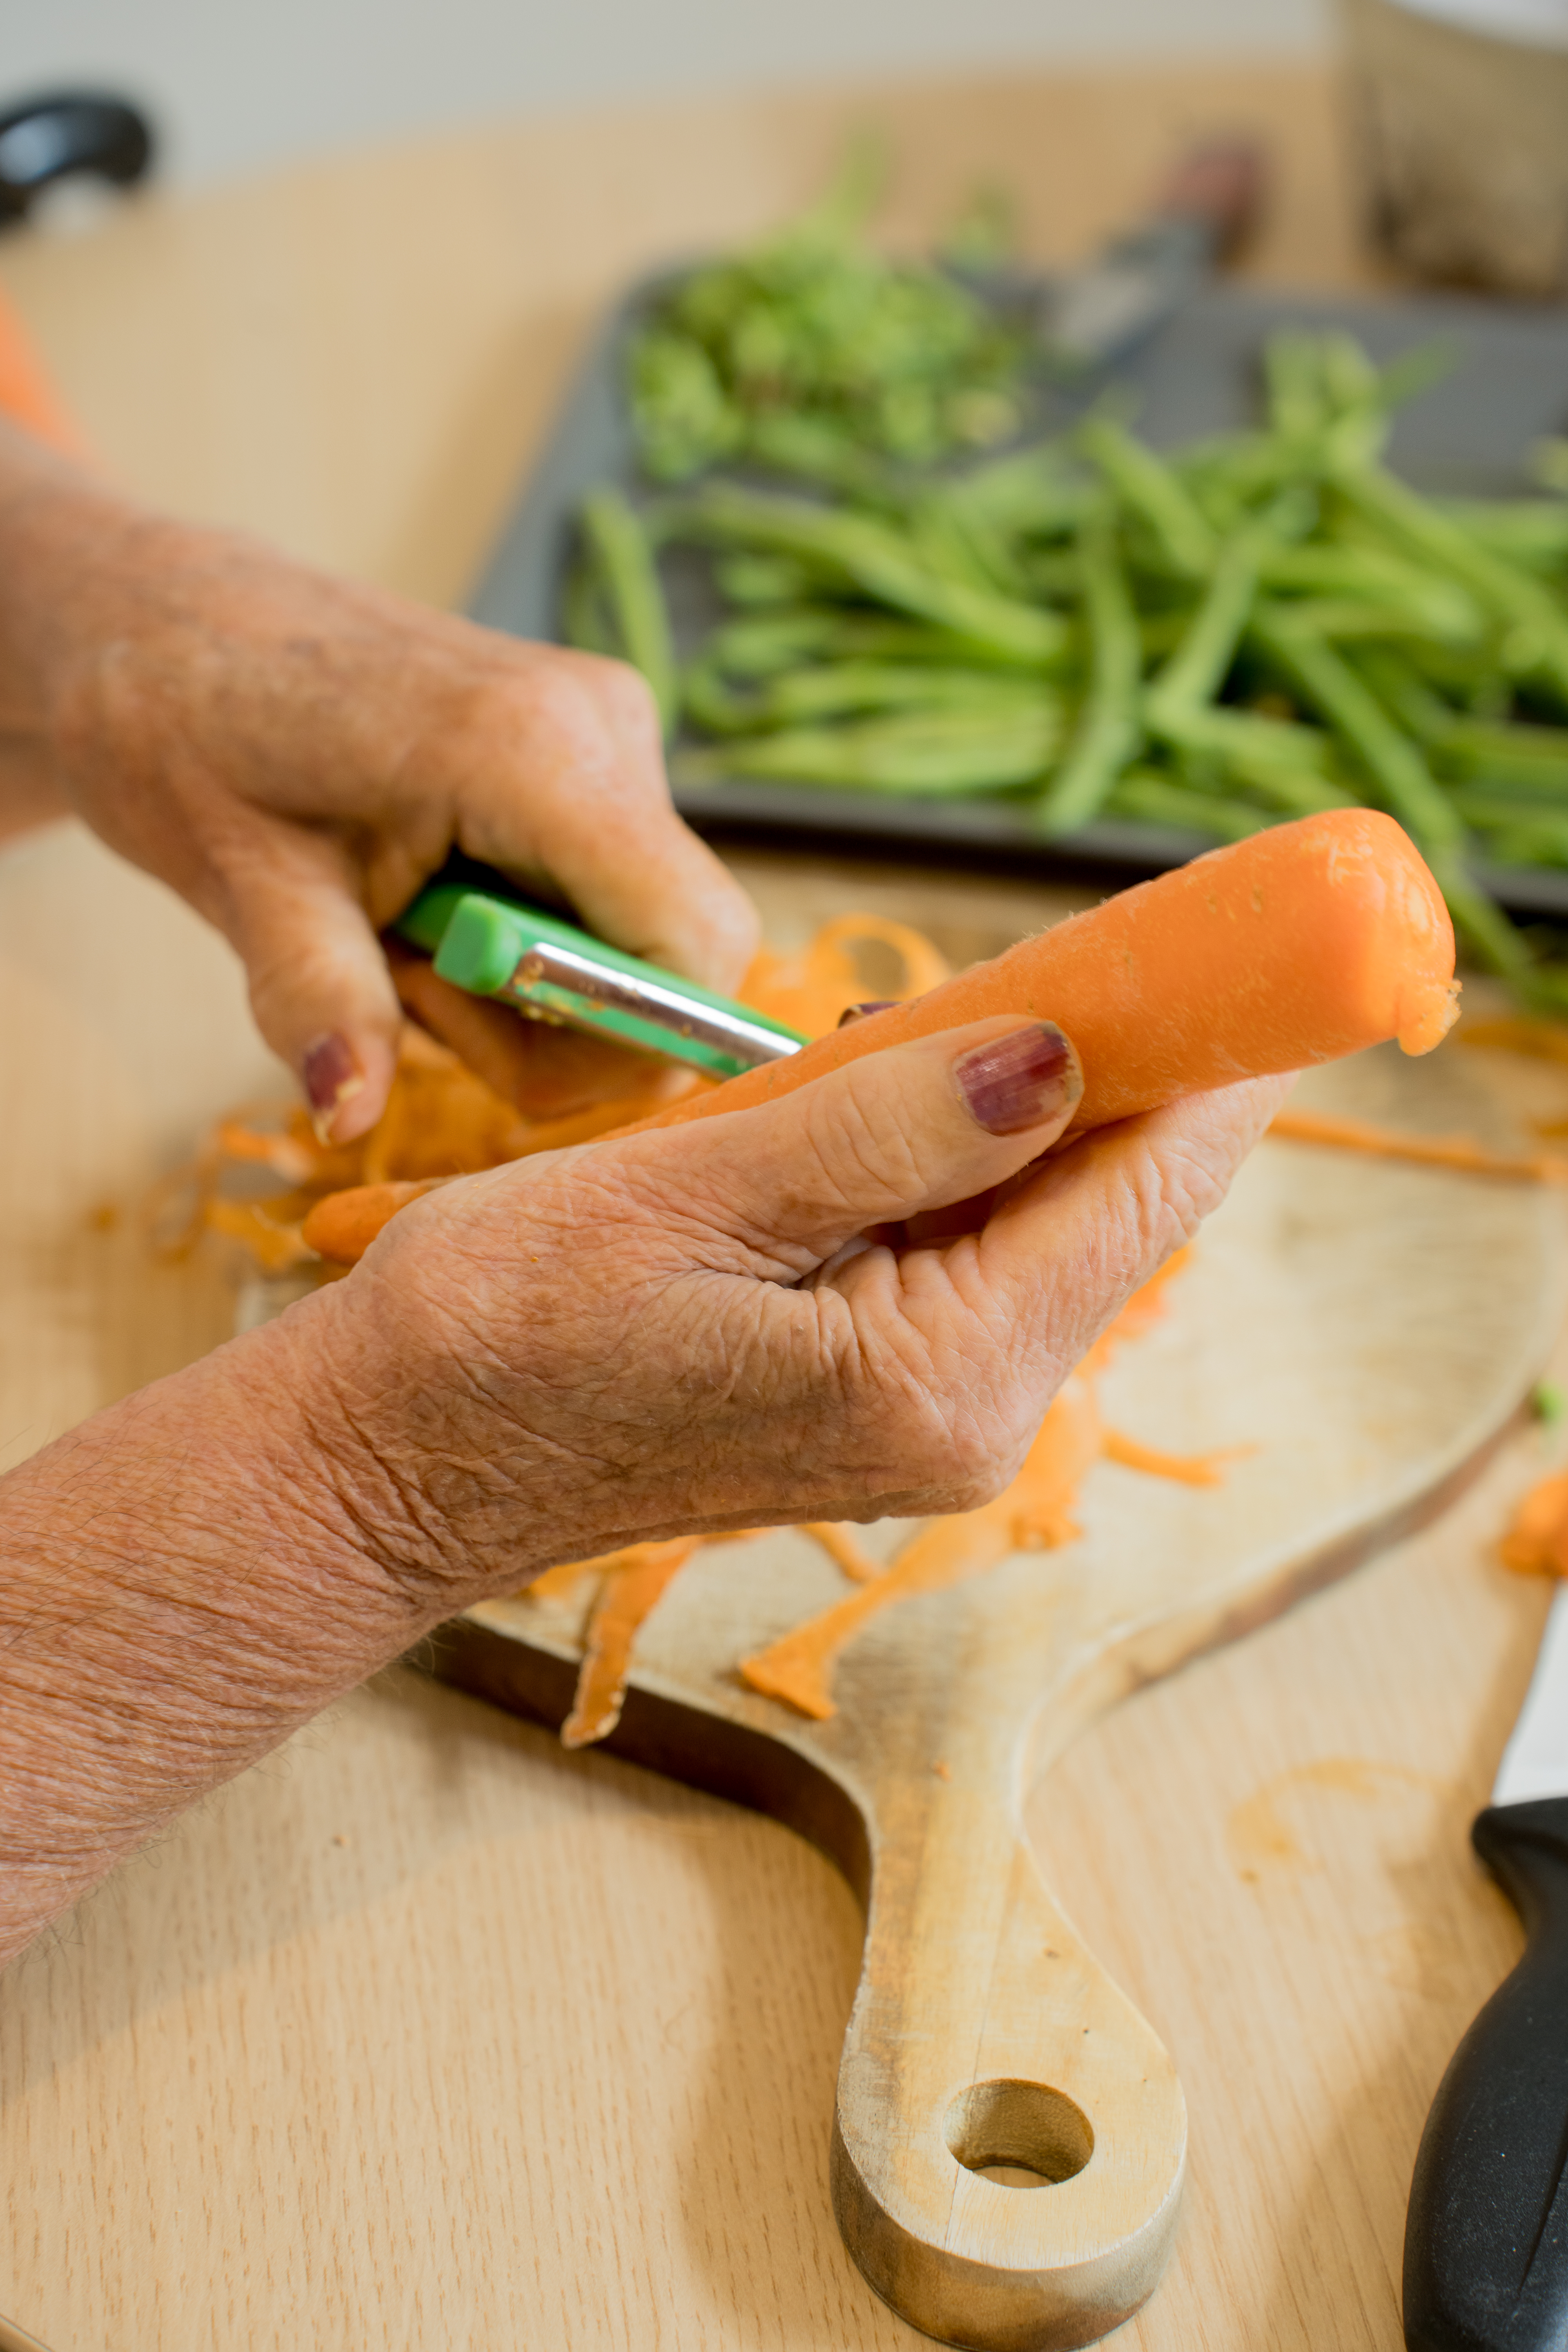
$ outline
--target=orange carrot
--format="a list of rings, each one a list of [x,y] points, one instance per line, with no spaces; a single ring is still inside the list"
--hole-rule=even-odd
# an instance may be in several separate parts
[[[1259,833],[1116,896],[905,1003],[864,1018],[785,1059],[763,1066],[638,1122],[655,1129],[775,1098],[865,1054],[999,1013],[1054,1020],[1075,1044],[1085,1074],[1085,1091],[1073,1130],[1090,1129],[1209,1087],[1327,1062],[1394,1037],[1412,1055],[1435,1047],[1457,1017],[1452,926],[1436,884],[1405,831],[1381,812],[1357,808],[1327,812]]]
[[[1266,830],[1110,899],[904,1003],[865,1017],[800,1051],[668,1106],[617,1132],[633,1133],[775,1099],[866,1054],[1000,1013],[1055,1020],[1076,1045],[1086,1087],[1073,1130],[1078,1133],[1162,1105],[1192,1091],[1333,1060],[1393,1037],[1413,1055],[1435,1047],[1456,1018],[1453,930],[1437,886],[1407,835],[1389,816],[1349,807]],[[372,1204],[343,1193],[312,1212],[310,1240],[325,1255],[353,1263],[372,1238]]]
[[[453,1179],[431,1178],[357,1186],[325,1197],[310,1210],[300,1229],[306,1245],[329,1260],[342,1264],[356,1264],[388,1222],[405,1205]]]

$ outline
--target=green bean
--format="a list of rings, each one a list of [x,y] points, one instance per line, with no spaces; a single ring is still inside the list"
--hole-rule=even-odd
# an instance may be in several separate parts
[[[1455,803],[1463,795],[1480,803],[1530,804],[1544,817],[1557,811],[1568,812],[1568,782],[1547,772],[1532,773],[1526,771],[1509,775],[1481,772],[1446,774],[1444,780]]]
[[[1362,650],[1357,656],[1357,668],[1391,714],[1430,751],[1444,773],[1479,782],[1496,781],[1531,792],[1552,794],[1568,793],[1568,730],[1480,721],[1459,714],[1416,675],[1408,663],[1384,648]]]
[[[1288,818],[1359,804],[1360,796],[1321,771],[1331,749],[1317,730],[1289,729],[1279,721],[1281,742],[1249,731],[1271,722],[1242,719],[1242,714],[1219,711],[1201,715],[1189,743],[1179,747],[1185,766],[1206,763],[1251,798]]]
[[[1045,710],[1059,711],[1058,697],[1020,675],[905,664],[845,661],[837,665],[804,668],[770,680],[762,696],[767,726],[787,726],[846,713],[884,710],[969,711],[998,718],[1034,718]]]
[[[1127,507],[1141,517],[1149,527],[1173,571],[1192,579],[1205,579],[1217,554],[1215,534],[1185,487],[1169,466],[1108,416],[1092,417],[1078,429],[1077,446],[1096,465]]]
[[[652,329],[645,330],[636,340],[628,371],[629,403],[644,468],[655,481],[679,481],[737,453],[744,438],[744,418],[728,395],[710,356],[689,338]]]
[[[1375,546],[1321,544],[1279,546],[1266,551],[1259,567],[1259,581],[1273,593],[1299,593],[1304,597],[1329,598],[1355,607],[1385,607],[1395,628],[1411,628],[1462,645],[1475,642],[1484,635],[1487,618],[1473,596],[1456,583],[1436,576]]]
[[[1245,531],[1233,538],[1218,555],[1205,595],[1177,650],[1152,683],[1146,698],[1151,730],[1161,735],[1213,700],[1230,668],[1256,595],[1262,544],[1256,532]]]
[[[1413,667],[1406,648],[1361,647],[1352,656],[1354,667],[1392,716],[1421,743],[1432,747],[1442,743],[1456,718],[1451,707]]]
[[[954,583],[962,583],[985,595],[1002,594],[1021,601],[1027,597],[1028,586],[1013,566],[1005,566],[1010,576],[999,579],[996,552],[984,535],[967,523],[962,509],[935,494],[915,503],[905,520],[912,546],[922,562]]]
[[[1483,634],[1485,625],[1474,618],[1424,613],[1392,599],[1320,598],[1303,597],[1289,605],[1293,620],[1302,628],[1330,640],[1416,641],[1424,644],[1441,639],[1462,646],[1475,644]]]
[[[1468,588],[1489,611],[1513,628],[1517,640],[1504,664],[1521,675],[1538,675],[1568,701],[1568,616],[1541,583],[1483,548],[1459,525],[1436,510],[1405,485],[1380,470],[1348,467],[1335,476],[1335,488],[1355,510],[1382,528],[1417,556],[1440,565]]]
[[[1257,714],[1212,708],[1212,699],[1229,672],[1256,597],[1259,565],[1278,530],[1291,521],[1290,509],[1282,505],[1234,536],[1218,555],[1205,595],[1178,648],[1145,694],[1145,718],[1151,733],[1188,756],[1195,755],[1264,793],[1272,804],[1295,815],[1352,803],[1352,796],[1321,776],[1328,759],[1328,743],[1317,730]]]
[[[1037,671],[951,631],[859,608],[804,605],[729,620],[713,632],[703,651],[721,671],[740,678],[762,677],[789,668],[804,659],[883,661],[986,670],[998,677],[1036,680]]]
[[[1268,398],[1269,420],[1275,435],[1289,442],[1309,442],[1320,433],[1327,421],[1316,337],[1302,331],[1284,330],[1270,337],[1264,351],[1264,372]]]
[[[689,500],[677,527],[679,534],[701,543],[755,548],[830,564],[863,592],[897,609],[931,622],[1016,659],[1021,667],[1042,667],[1060,661],[1070,645],[1070,631],[1061,616],[949,579],[924,562],[907,538],[882,522],[795,500],[751,492],[716,483]]]
[[[971,711],[997,718],[1033,717],[1056,702],[1037,682],[1018,675],[908,664],[846,661],[801,668],[769,677],[758,694],[727,697],[699,662],[687,675],[687,708],[697,722],[710,732],[741,734],[784,728],[845,714],[883,711]]]
[[[1488,552],[1535,572],[1553,573],[1568,564],[1568,504],[1561,499],[1520,499],[1504,502],[1466,499],[1436,499],[1430,502],[1436,513],[1460,527]]]
[[[843,191],[824,214],[738,262],[695,273],[660,307],[637,365],[659,381],[647,447],[665,431],[668,474],[740,453],[821,486],[821,500],[712,479],[637,517],[622,501],[589,519],[563,593],[563,624],[574,641],[627,655],[657,677],[661,603],[649,541],[705,549],[727,615],[700,640],[682,678],[685,717],[711,747],[676,754],[681,772],[909,793],[1026,793],[1047,835],[1071,833],[1101,813],[1227,840],[1284,818],[1370,800],[1405,824],[1430,861],[1469,948],[1531,1005],[1568,1015],[1568,966],[1547,965],[1477,886],[1468,861],[1568,867],[1568,726],[1541,723],[1568,699],[1568,500],[1427,499],[1384,470],[1380,457],[1394,404],[1433,376],[1434,353],[1412,352],[1380,371],[1348,337],[1309,332],[1276,338],[1267,355],[1270,423],[1162,456],[1103,413],[1064,439],[937,475],[925,461],[963,438],[958,404],[1013,397],[968,302],[870,254]]]
[[[1121,772],[1138,751],[1142,733],[1140,708],[1142,646],[1135,615],[1119,555],[1111,517],[1103,508],[1087,517],[1080,530],[1079,549],[1090,646],[1091,681],[1066,760],[1041,797],[1037,814],[1041,830],[1048,835],[1068,832],[1089,822],[1098,812]]]
[[[737,552],[715,563],[715,581],[726,601],[733,604],[760,607],[797,604],[807,601],[819,584],[819,575],[809,567],[789,558]]]
[[[677,766],[681,779],[697,782],[737,777],[921,795],[987,792],[1036,782],[1058,747],[1061,719],[1055,702],[1043,702],[1032,715],[999,717],[952,712],[868,721],[837,728],[805,727],[733,740],[707,752],[682,754]]]
[[[672,727],[679,710],[679,694],[669,621],[651,546],[639,519],[622,494],[607,486],[590,493],[582,505],[580,520],[584,543],[596,567],[602,597],[610,613],[625,656],[642,674],[652,690],[665,732]]]
[[[787,411],[765,411],[751,419],[745,436],[745,455],[765,467],[820,484],[855,500],[879,506],[889,499],[890,471],[884,460],[868,452],[841,421]]]
[[[782,605],[771,610],[749,613],[722,624],[708,637],[702,657],[729,677],[743,678],[763,677],[794,667],[804,659],[831,656],[844,624],[842,613],[830,608],[808,605]]]
[[[1526,943],[1502,913],[1473,886],[1464,867],[1465,829],[1458,811],[1437,783],[1417,749],[1400,731],[1359,677],[1324,641],[1295,628],[1282,613],[1258,606],[1250,625],[1257,642],[1302,695],[1329,722],[1392,814],[1403,823],[1426,856],[1457,921],[1478,953],[1503,976],[1521,982],[1533,961]]]
[[[1440,757],[1444,769],[1470,781],[1494,780],[1543,793],[1568,793],[1568,730],[1536,729],[1519,724],[1503,726],[1457,719],[1441,738]]]
[[[681,682],[683,716],[693,725],[709,736],[738,736],[749,734],[760,724],[760,702],[755,695],[735,692],[723,677],[710,651],[687,666]]]
[[[1542,844],[1542,853],[1546,863],[1568,863],[1568,806],[1555,815],[1541,804],[1527,799],[1495,797],[1473,789],[1459,788],[1453,794],[1456,808],[1477,832],[1489,835],[1507,834],[1518,841],[1531,840]],[[1503,854],[1494,847],[1493,855]]]
[[[1230,670],[1256,597],[1261,563],[1283,538],[1295,534],[1308,516],[1297,493],[1287,493],[1226,542],[1216,556],[1205,594],[1180,646],[1149,688],[1148,709],[1152,731],[1163,733],[1214,699]]]
[[[1286,815],[1300,816],[1326,809],[1356,804],[1356,796],[1323,772],[1331,763],[1331,745],[1321,730],[1227,708],[1184,712],[1166,723],[1165,740],[1186,776],[1213,784],[1227,780]]]
[[[628,366],[634,425],[644,467],[658,479],[679,480],[742,453],[858,496],[880,494],[871,474],[889,457],[926,464],[958,451],[995,444],[1017,432],[1030,339],[1025,328],[943,269],[886,258],[865,234],[872,174],[855,163],[806,215],[746,251],[696,268],[656,292],[629,343]]]
[[[1192,608],[1173,608],[1165,611],[1138,615],[1139,635],[1145,664],[1161,660],[1177,651],[1190,629],[1194,616]]]
[[[1284,607],[1258,605],[1250,625],[1252,637],[1298,693],[1328,721],[1354,761],[1423,847],[1438,854],[1458,855],[1463,848],[1463,827],[1417,750],[1399,730],[1358,676],[1322,639],[1300,629]]]
[[[943,484],[943,495],[966,514],[999,531],[1034,540],[1056,540],[1072,535],[1095,495],[1091,486],[1054,445],[1047,445],[990,461],[956,475]]]
[[[1485,843],[1486,863],[1498,867],[1550,867],[1568,865],[1568,831],[1533,826],[1502,830],[1489,836]],[[1527,992],[1532,993],[1533,973],[1524,982]]]
[[[1169,777],[1150,770],[1134,770],[1119,778],[1107,804],[1111,813],[1144,822],[1212,835],[1220,840],[1238,840],[1268,826],[1271,820],[1264,814],[1230,800],[1173,782]]]

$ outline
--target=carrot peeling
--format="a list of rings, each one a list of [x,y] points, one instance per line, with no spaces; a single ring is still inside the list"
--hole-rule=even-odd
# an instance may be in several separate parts
[[[901,1549],[887,1570],[740,1664],[746,1686],[817,1721],[833,1717],[832,1674],[847,1643],[879,1611],[919,1593],[943,1590],[983,1573],[1017,1551],[1062,1548],[1081,1536],[1077,1500],[1089,1473],[1101,1460],[1197,1487],[1223,1484],[1226,1465],[1247,1448],[1188,1457],[1155,1451],[1109,1428],[1100,1412],[1096,1384],[1121,1342],[1142,1336],[1165,1310],[1164,1286],[1189,1255],[1184,1250],[1126,1306],[1057,1394],[1017,1476],[994,1501],[973,1512],[933,1518]]]
[[[1430,1137],[1351,1118],[1289,1108],[1277,1114],[1268,1132],[1279,1139],[1321,1145],[1474,1174],[1547,1184],[1568,1183],[1568,1159],[1542,1152],[1513,1156],[1493,1152],[1468,1136]]]
[[[1539,1483],[1521,1500],[1499,1549],[1502,1564],[1517,1572],[1568,1579],[1568,1473],[1559,1473]]]

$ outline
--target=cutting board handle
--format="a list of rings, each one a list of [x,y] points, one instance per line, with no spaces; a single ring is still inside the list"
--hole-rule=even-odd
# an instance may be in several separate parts
[[[1088,1951],[1051,1897],[1021,1832],[1003,1769],[982,1787],[931,1776],[927,1789],[905,1790],[897,1822],[878,1836],[863,1971],[840,2069],[833,2157],[834,2208],[847,2247],[872,2286],[901,2315],[939,2341],[994,2352],[1085,2346],[1125,2320],[1152,2292],[1169,2253],[1185,2164],[1185,2102],[1170,2059],[1154,2034]]]

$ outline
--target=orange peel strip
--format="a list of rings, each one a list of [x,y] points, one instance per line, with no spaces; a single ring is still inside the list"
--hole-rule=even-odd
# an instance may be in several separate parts
[[[1499,1549],[1503,1565],[1519,1573],[1568,1577],[1568,1473],[1558,1473],[1539,1483],[1518,1503],[1511,1523]]]
[[[634,1636],[702,1538],[687,1538],[632,1547],[605,1564],[611,1568],[591,1617],[573,1708],[560,1729],[562,1745],[573,1749],[602,1739],[616,1727],[623,1707]]]
[[[1101,1450],[1103,1459],[1148,1475],[1195,1487],[1211,1488],[1224,1484],[1228,1465],[1256,1451],[1250,1447],[1227,1448],[1191,1456],[1179,1455],[1149,1447],[1109,1427],[1103,1433]]]
[[[800,1530],[817,1543],[850,1581],[862,1585],[878,1580],[884,1572],[880,1564],[863,1549],[847,1528],[838,1523],[804,1523]]]
[[[1189,1255],[1183,1250],[1133,1297],[1055,1397],[1018,1475],[1001,1496],[974,1512],[933,1518],[900,1551],[885,1572],[741,1663],[740,1675],[746,1686],[820,1721],[836,1713],[831,1684],[837,1655],[875,1613],[917,1593],[943,1590],[986,1571],[1017,1550],[1061,1548],[1082,1533],[1073,1515],[1081,1486],[1093,1465],[1103,1457],[1194,1486],[1220,1483],[1224,1455],[1185,1457],[1162,1454],[1106,1430],[1099,1411],[1095,1381],[1121,1341],[1142,1336],[1166,1310],[1164,1286]]]
[[[1268,1131],[1275,1139],[1326,1146],[1459,1171],[1518,1181],[1553,1184],[1568,1183],[1568,1159],[1543,1153],[1511,1156],[1492,1152],[1468,1136],[1431,1137],[1389,1129],[1361,1119],[1288,1108],[1276,1116]]]
[[[1511,1016],[1489,1019],[1464,1018],[1455,1033],[1457,1042],[1465,1045],[1510,1051],[1533,1057],[1568,1065],[1568,1023],[1527,1016]]]

